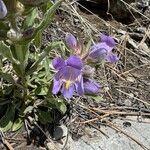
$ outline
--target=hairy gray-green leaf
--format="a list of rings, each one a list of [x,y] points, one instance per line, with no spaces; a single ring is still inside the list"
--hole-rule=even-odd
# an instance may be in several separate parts
[[[0,72],[0,78],[2,78],[8,82],[9,82],[15,85],[16,84],[12,76],[13,75],[11,75],[7,73]]]
[[[49,8],[51,9],[48,9],[44,16],[43,20],[42,21],[38,27],[37,26],[37,31],[46,29],[52,20],[55,12],[56,10],[61,4],[64,0],[60,0],[58,1],[53,5]]]
[[[19,119],[16,119],[12,126],[12,130],[11,128],[12,131],[16,131],[20,129],[23,125],[23,121],[22,118],[17,118]]]
[[[38,9],[36,8],[31,11],[31,12],[26,18],[24,22],[24,24],[23,28],[26,29],[30,27],[33,27],[34,25],[35,20],[38,16]]]
[[[0,41],[0,53],[5,57],[11,61],[17,64],[18,63],[14,58],[11,51],[10,46],[8,46],[2,41]]]
[[[8,106],[7,110],[5,114],[0,120],[0,129],[4,132],[10,130],[13,124],[13,122],[15,114],[15,108],[12,106]]]

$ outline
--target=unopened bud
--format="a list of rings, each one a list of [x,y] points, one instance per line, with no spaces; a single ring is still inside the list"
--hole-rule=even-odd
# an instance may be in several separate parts
[[[90,67],[92,66],[86,65],[85,64],[83,71],[83,75],[87,77],[93,77],[94,76],[95,68]]]
[[[7,36],[10,40],[14,41],[18,41],[22,36],[22,35],[23,34],[19,33],[13,29],[11,29],[7,32]]]
[[[7,9],[5,3],[4,4],[3,0],[0,0],[0,19],[3,19],[7,14]]]

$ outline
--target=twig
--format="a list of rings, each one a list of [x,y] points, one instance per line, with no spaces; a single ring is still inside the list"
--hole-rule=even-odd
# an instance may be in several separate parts
[[[144,67],[150,65],[148,62],[147,64],[139,65],[141,66],[136,66],[136,67],[126,71],[120,74],[119,75],[119,76],[127,74],[133,71],[142,67]]]
[[[92,119],[81,122],[79,123],[82,124],[91,123],[92,122],[103,119],[104,118],[109,116],[111,114],[107,114],[100,116]]]
[[[5,146],[6,146],[8,150],[14,150],[14,149],[11,145],[5,138],[4,134],[0,129],[0,139]]]
[[[120,90],[121,89],[118,89],[116,90],[124,94],[125,95],[126,95],[132,98],[145,104],[149,106],[150,106],[150,103],[147,102],[136,97],[133,97],[129,94],[125,92]]]

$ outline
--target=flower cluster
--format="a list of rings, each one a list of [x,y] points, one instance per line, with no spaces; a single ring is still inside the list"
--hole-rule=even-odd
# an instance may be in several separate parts
[[[85,94],[96,94],[100,93],[101,85],[94,80],[92,79],[95,69],[90,66],[86,64],[89,59],[94,61],[98,61],[102,59],[104,59],[110,63],[114,63],[118,61],[118,59],[117,55],[112,52],[112,51],[116,44],[114,40],[111,36],[109,36],[102,34],[101,37],[101,42],[95,44],[90,48],[90,52],[86,55],[87,57],[86,59],[79,56],[81,50],[76,39],[71,33],[67,34],[65,39],[67,47],[72,50],[74,54],[69,57],[68,59],[64,60],[63,58],[57,57],[53,59],[52,64],[53,66],[57,71],[55,75],[54,74],[52,94],[58,94],[56,93],[61,92],[65,98],[71,98],[75,92],[79,95],[81,96]]]
[[[108,36],[103,34],[99,37],[101,38],[101,42],[98,43],[92,46],[90,51],[89,56],[91,59],[96,61],[100,59],[105,59],[107,61],[111,63],[115,63],[119,60],[118,59],[117,55],[112,52],[112,51],[116,44],[114,40],[111,36]]]

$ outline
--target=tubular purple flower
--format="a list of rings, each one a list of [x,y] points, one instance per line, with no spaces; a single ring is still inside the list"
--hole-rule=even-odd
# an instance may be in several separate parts
[[[5,3],[4,4],[3,0],[0,0],[0,19],[3,19],[7,14],[7,9]]]
[[[54,77],[53,82],[53,87],[52,92],[53,94],[57,94],[60,91],[63,95],[63,96],[67,98],[71,98],[73,95],[75,91],[80,95],[83,95],[84,91],[83,84],[82,70],[83,66],[82,60],[79,57],[75,56],[71,56],[66,60],[61,59],[63,58],[57,57],[52,61],[53,68],[54,67],[57,71],[57,72]]]
[[[101,41],[103,42],[99,43],[98,43],[94,45],[91,48],[91,52],[90,50],[89,56],[92,60],[96,61],[100,59],[104,59],[111,63],[116,63],[118,60],[118,58],[116,54],[112,54],[114,53],[112,51],[116,44],[114,40],[111,36],[109,36],[102,34],[101,37]]]
[[[109,47],[112,47],[112,49],[115,47],[116,43],[112,37],[110,36],[104,35],[106,34],[101,34],[100,39],[101,37],[101,42],[105,42]]]
[[[70,33],[67,33],[65,39],[67,45],[70,49],[75,50],[77,49],[77,41],[75,37]]]
[[[101,85],[96,82],[96,81],[90,79],[86,79],[86,77],[83,81],[84,90],[85,94],[94,95],[94,94],[98,94],[99,93],[101,89]]]

